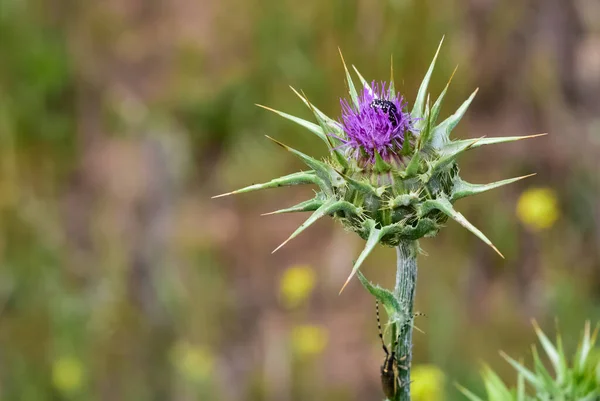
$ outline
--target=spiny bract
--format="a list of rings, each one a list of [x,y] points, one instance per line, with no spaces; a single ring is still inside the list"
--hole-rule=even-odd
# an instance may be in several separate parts
[[[536,347],[532,346],[534,368],[531,370],[504,353],[500,354],[518,371],[518,383],[516,388],[508,388],[493,370],[486,365],[482,373],[487,393],[487,401],[545,401],[549,400],[562,401],[600,401],[600,350],[596,345],[599,328],[598,324],[592,334],[590,322],[586,321],[583,335],[573,359],[569,361],[563,346],[561,337],[557,335],[555,346],[534,321],[534,329],[552,367],[554,374],[549,371],[541,360]],[[485,401],[462,386],[457,386],[462,393],[471,401]],[[525,387],[526,381],[535,393],[531,395],[527,394]]]
[[[456,158],[467,150],[481,146],[535,137],[543,134],[517,137],[485,138],[450,141],[450,133],[462,118],[474,97],[477,90],[451,115],[438,124],[439,112],[450,81],[433,104],[429,102],[428,85],[441,46],[441,42],[420,87],[412,111],[408,112],[402,97],[397,95],[394,88],[393,75],[389,84],[369,84],[353,66],[363,88],[359,95],[342,56],[350,98],[349,102],[342,100],[342,117],[339,122],[327,116],[309,102],[306,96],[292,89],[313,113],[318,125],[286,113],[262,106],[306,128],[325,142],[331,154],[327,160],[320,161],[268,137],[283,148],[300,158],[310,169],[251,186],[219,196],[241,193],[262,189],[303,184],[315,184],[320,190],[314,198],[291,207],[267,214],[312,211],[312,215],[283,243],[276,250],[295,237],[320,218],[328,215],[339,221],[348,229],[355,232],[366,241],[366,246],[356,261],[344,287],[377,244],[396,246],[401,241],[411,241],[436,234],[444,222],[450,217],[472,232],[502,256],[486,236],[454,209],[453,204],[456,200],[514,182],[525,177],[519,177],[488,184],[472,184],[460,179]]]

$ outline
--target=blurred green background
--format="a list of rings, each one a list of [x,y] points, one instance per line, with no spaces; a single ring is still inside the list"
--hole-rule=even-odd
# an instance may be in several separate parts
[[[503,261],[472,235],[451,222],[436,238],[422,241],[416,309],[429,315],[416,321],[425,334],[415,332],[414,387],[415,401],[463,400],[453,382],[481,391],[478,370],[483,359],[511,383],[515,372],[497,355],[499,349],[530,362],[528,345],[535,340],[529,319],[536,318],[547,333],[554,333],[555,318],[571,351],[586,319],[600,320],[600,3],[596,0],[331,0],[109,0],[90,2],[67,0],[0,0],[0,400],[257,400],[380,400],[379,367],[383,357],[377,335],[373,300],[355,280],[341,296],[336,295],[361,247],[360,240],[325,219],[274,255],[270,253],[306,216],[258,216],[306,198],[310,188],[287,188],[212,200],[210,196],[298,170],[299,162],[263,138],[265,133],[310,154],[325,156],[324,146],[312,135],[253,104],[264,104],[309,119],[310,113],[287,85],[300,89],[325,112],[336,117],[345,88],[337,47],[368,79],[387,80],[392,56],[397,87],[411,103],[441,37],[447,35],[431,86],[436,95],[459,64],[442,114],[452,112],[476,86],[481,90],[455,133],[462,138],[550,132],[547,137],[477,150],[461,158],[462,174],[474,183],[538,172],[536,177],[459,203],[458,208],[490,237],[507,258]],[[363,271],[371,280],[393,286],[394,250],[381,248],[367,261]]]

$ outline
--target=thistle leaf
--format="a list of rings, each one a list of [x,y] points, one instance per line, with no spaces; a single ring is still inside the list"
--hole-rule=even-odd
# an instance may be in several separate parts
[[[413,151],[413,149],[411,145],[411,138],[413,135],[411,131],[406,131],[404,134],[404,138],[402,147],[401,151],[401,155],[404,156],[410,156]]]
[[[437,209],[451,218],[470,231],[488,245],[503,258],[505,257],[502,254],[482,232],[474,226],[460,213],[454,209],[452,204],[446,198],[436,198],[438,199],[428,200],[423,203],[421,207],[420,214],[422,216],[428,213],[429,211]]]
[[[590,353],[595,344],[598,333],[599,327],[597,326],[592,334],[590,334],[591,331],[590,322],[586,321],[583,338],[581,343],[578,349],[575,369],[579,372],[584,372],[587,360]]]
[[[456,67],[451,76],[445,87],[434,104],[431,111],[431,120],[430,124],[434,126],[437,121],[443,100],[451,82],[456,71],[458,67]],[[435,143],[435,136],[432,136],[432,146],[435,148],[440,148],[443,144],[439,144]]]
[[[326,188],[320,188],[325,192],[331,195],[331,186],[337,186],[340,184],[337,179],[342,180],[342,178],[326,164],[307,155],[280,142],[268,136],[265,136],[269,139],[286,150],[292,153],[298,157],[307,165],[314,170],[316,175],[326,184]]]
[[[432,61],[426,74],[419,88],[415,102],[412,110],[411,115],[416,118],[421,118],[423,115],[423,109],[425,100],[427,95],[427,91],[430,79],[435,66],[436,61],[441,47],[444,40],[443,36]]]
[[[385,235],[397,235],[401,238],[407,240],[416,240],[423,237],[433,236],[439,229],[439,227],[434,220],[427,218],[421,218],[418,222],[416,227],[415,227],[401,223],[397,223],[389,226],[384,227],[386,230]]]
[[[316,135],[322,140],[329,146],[327,138],[322,128],[315,124],[306,120],[300,118],[271,108],[260,104],[256,104],[257,106],[275,113],[306,128],[310,131]]]
[[[556,373],[558,377],[561,373],[562,368],[561,363],[561,359],[558,351],[552,343],[548,338],[543,332],[535,320],[533,320],[532,323],[534,327],[534,330],[542,346],[554,368],[555,373]]]
[[[490,401],[503,401],[512,399],[512,396],[509,390],[496,373],[488,366],[484,365],[483,374],[485,385]]]
[[[431,138],[431,144],[437,149],[439,149],[446,145],[450,140],[450,133],[456,126],[460,121],[466,112],[470,104],[477,93],[479,89],[476,89],[466,101],[458,108],[456,112],[434,128]]]
[[[354,104],[357,109],[359,108],[359,101],[357,92],[349,72],[342,54],[341,49],[338,48],[345,72],[349,91],[349,93]]]
[[[358,181],[348,176],[343,173],[338,171],[338,172],[344,179],[347,182],[348,186],[357,190],[360,192],[369,194],[377,197],[381,197],[382,193],[377,191],[373,186],[366,182]]]
[[[374,170],[378,173],[384,173],[388,172],[392,170],[392,166],[385,161],[383,159],[377,150],[374,150],[375,158],[375,166]]]
[[[303,231],[314,223],[319,219],[327,215],[343,210],[348,213],[355,215],[360,215],[360,209],[350,203],[345,201],[330,199],[324,203],[299,227],[291,234],[289,238],[271,252],[274,253],[297,236]]]
[[[544,385],[534,373],[512,358],[505,353],[501,351],[500,355],[518,371],[524,378],[526,380],[530,383],[537,388],[538,388]]]
[[[343,156],[335,147],[332,142],[333,137],[327,136],[326,134],[326,139],[328,146],[330,150],[334,155],[336,159],[345,171],[349,167],[348,162]],[[327,134],[327,128],[326,121],[322,119],[320,115],[314,107],[309,101],[307,106],[310,108],[324,133]],[[340,143],[339,139],[337,142]]]
[[[557,381],[562,384],[565,380],[568,372],[568,364],[565,352],[563,346],[561,337],[557,329],[557,350],[559,357],[559,369],[557,373]]]
[[[269,215],[278,214],[288,213],[301,212],[315,211],[323,205],[324,201],[318,197],[305,201],[293,206],[275,211],[267,213],[262,214],[261,216],[265,216]]]
[[[404,318],[404,313],[400,304],[398,301],[390,291],[377,285],[373,285],[362,273],[359,269],[356,274],[361,283],[365,288],[370,293],[384,306],[388,315],[392,321]]]
[[[471,401],[484,401],[484,400],[473,393],[469,390],[462,386],[457,383],[455,383],[455,385],[460,392],[464,395]]]
[[[481,138],[464,141],[461,141],[461,147],[447,146],[439,150],[441,157],[433,162],[431,166],[431,171],[434,172],[439,170],[456,160],[456,158],[466,151],[472,148],[478,142],[483,138]]]
[[[459,199],[488,191],[502,186],[507,185],[526,178],[536,175],[535,173],[527,175],[508,179],[507,179],[487,184],[475,184],[469,183],[461,179],[457,176],[454,183],[451,199],[451,203]]]
[[[517,401],[524,401],[526,400],[525,391],[525,383],[524,376],[520,373],[518,373],[517,382],[517,389],[516,393],[517,395]]]
[[[376,224],[373,220],[369,219],[365,223],[367,230],[369,230],[369,235],[365,246],[363,250],[354,264],[351,273],[342,287],[339,294],[341,294],[351,279],[357,271],[362,264],[366,258],[373,250],[385,233],[380,229],[376,228]]]
[[[534,138],[547,135],[547,133],[543,133],[526,136],[498,137],[490,138],[481,138],[475,143],[468,149],[472,149],[487,145],[511,142],[527,139]],[[446,152],[452,152],[456,148],[462,148],[468,141],[472,141],[472,139],[465,140],[461,140],[453,141],[445,145],[443,148]]]
[[[404,172],[404,178],[410,178],[414,177],[419,173],[419,169],[421,160],[421,153],[416,151],[410,160]]]
[[[362,84],[364,88],[368,89],[371,94],[373,94],[373,90],[372,90],[371,86],[360,73],[357,68],[353,65],[352,66],[353,68],[358,77]]]
[[[597,401],[600,396],[600,390],[595,390],[593,391],[585,396],[585,397],[580,398],[578,401]]]
[[[543,387],[545,391],[552,389],[552,391],[557,389],[556,383],[542,362],[537,351],[537,349],[533,344],[531,347],[535,371],[537,378],[543,382]]]
[[[301,185],[306,184],[315,184],[322,188],[327,185],[322,180],[316,176],[314,171],[307,171],[305,172],[299,172],[290,174],[282,177],[276,178],[268,182],[249,186],[227,193],[214,196],[211,198],[217,198],[231,195],[244,193],[263,189],[274,188],[285,186]]]
[[[317,114],[318,114],[319,118],[325,122],[327,126],[337,133],[343,133],[343,129],[339,123],[328,116],[311,103],[305,95],[300,94],[297,90],[290,86],[292,90],[303,102],[307,107]]]

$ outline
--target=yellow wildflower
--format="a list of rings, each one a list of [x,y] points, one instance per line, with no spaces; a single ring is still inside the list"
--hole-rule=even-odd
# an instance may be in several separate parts
[[[445,385],[445,375],[437,366],[424,364],[426,365],[417,365],[411,368],[411,379],[413,382],[411,385],[411,392],[414,401],[441,401],[444,399]]]
[[[551,188],[532,188],[523,192],[519,198],[516,211],[518,217],[524,225],[533,231],[538,232],[551,227],[559,217],[560,213],[556,193]]]
[[[328,332],[324,327],[313,325],[302,325],[293,328],[291,335],[292,347],[296,354],[301,357],[310,357],[315,356],[323,352],[327,344],[328,338]]]
[[[284,273],[280,282],[280,294],[283,304],[288,308],[293,308],[298,306],[305,302],[312,292],[314,288],[316,279],[314,270],[309,265],[298,265],[288,268]]]
[[[215,364],[214,359],[209,350],[204,347],[192,344],[188,342],[183,341],[176,344],[171,352],[172,360],[176,368],[183,377],[192,382],[200,382],[209,378],[214,368]]]
[[[55,360],[52,366],[52,381],[55,388],[62,393],[70,393],[79,389],[80,389],[83,383],[83,379],[84,373],[82,364],[79,359],[69,356],[62,356]]]

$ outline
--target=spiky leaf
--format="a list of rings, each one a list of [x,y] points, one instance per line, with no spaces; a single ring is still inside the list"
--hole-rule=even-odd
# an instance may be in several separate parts
[[[439,44],[437,50],[420,86],[417,95],[411,114],[414,118],[419,118],[423,117],[423,109],[425,100],[427,96],[427,91],[430,79],[435,66],[436,61],[444,39],[443,37]]]

